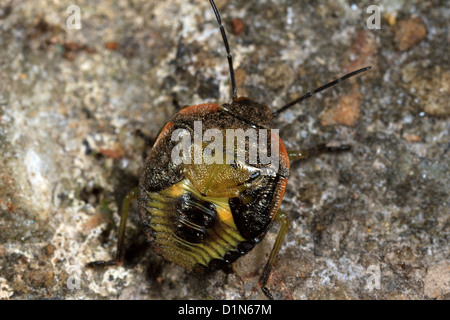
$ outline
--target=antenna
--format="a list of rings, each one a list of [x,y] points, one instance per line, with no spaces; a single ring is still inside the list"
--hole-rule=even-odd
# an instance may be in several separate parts
[[[344,76],[326,84],[310,92],[291,102],[281,108],[273,113],[273,116],[276,117],[281,113],[304,100],[305,100],[313,95],[333,86],[347,79],[363,72],[367,71],[372,68],[369,66],[364,68],[363,68],[352,72]]]
[[[229,46],[225,30],[222,24],[222,23],[219,12],[213,0],[210,0],[210,3],[215,14],[217,21],[219,25],[225,47],[226,49],[228,62],[229,66],[230,74],[232,89],[232,97],[234,100],[237,96],[237,91],[235,78],[233,66],[232,57]]]

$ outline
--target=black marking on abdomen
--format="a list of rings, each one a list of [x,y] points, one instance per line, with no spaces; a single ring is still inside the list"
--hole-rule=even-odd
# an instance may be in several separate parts
[[[200,243],[204,241],[208,233],[207,229],[213,227],[217,212],[214,204],[199,199],[190,193],[186,193],[177,199],[176,198],[175,211],[176,211],[173,217],[174,233],[180,238],[191,243]]]
[[[251,187],[241,192],[239,196],[229,199],[229,204],[235,223],[240,234],[247,240],[254,239],[260,237],[267,229],[272,220],[270,213],[276,194],[277,189],[281,176],[277,174],[274,176],[268,176],[263,180],[258,183],[254,183]]]

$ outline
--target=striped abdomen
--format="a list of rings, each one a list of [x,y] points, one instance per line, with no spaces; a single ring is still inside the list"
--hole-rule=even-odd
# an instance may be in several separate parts
[[[255,240],[247,241],[241,236],[236,227],[228,202],[228,198],[206,198],[199,194],[187,178],[170,187],[158,192],[148,192],[149,199],[146,208],[147,214],[141,216],[141,221],[155,251],[166,259],[175,263],[189,270],[197,270],[210,267],[210,262],[230,263],[249,250],[256,244]]]

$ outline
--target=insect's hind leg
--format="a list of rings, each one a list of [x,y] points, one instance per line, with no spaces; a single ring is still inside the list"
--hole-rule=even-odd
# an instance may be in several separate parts
[[[349,145],[341,145],[336,147],[328,146],[324,145],[326,144],[320,144],[310,149],[299,151],[287,151],[289,159],[291,162],[299,160],[305,160],[319,155],[323,153],[337,153],[342,152],[349,151],[353,148]]]
[[[270,273],[275,261],[283,242],[289,226],[289,222],[288,215],[282,211],[280,209],[275,216],[273,220],[281,223],[280,228],[273,247],[268,260],[259,278],[258,283],[266,297],[273,300],[273,297],[269,290],[266,286]]]
[[[130,204],[132,200],[137,198],[138,194],[138,188],[136,187],[131,190],[125,197],[122,206],[121,217],[120,221],[118,238],[116,255],[113,260],[103,261],[96,261],[90,262],[85,266],[89,268],[101,267],[114,266],[118,266],[122,265],[124,258],[125,251],[124,248],[125,235],[126,225],[129,213]]]

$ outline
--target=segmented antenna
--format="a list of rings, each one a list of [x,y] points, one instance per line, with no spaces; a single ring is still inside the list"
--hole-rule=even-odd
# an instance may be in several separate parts
[[[273,111],[273,116],[276,117],[281,113],[285,111],[295,105],[317,93],[318,93],[339,83],[349,78],[366,71],[372,68],[369,66],[367,67],[363,68],[352,72],[344,76],[326,84],[310,92],[291,102],[274,112]]]
[[[234,72],[232,58],[226,34],[224,27],[223,27],[219,12],[213,0],[210,0],[210,3],[215,14],[217,21],[219,25],[225,47],[226,49],[228,62],[229,66],[230,74],[232,89],[232,96],[234,100],[237,96],[237,90]]]

